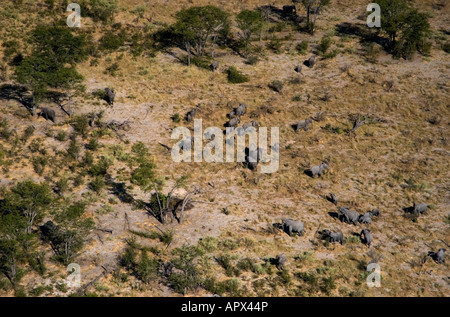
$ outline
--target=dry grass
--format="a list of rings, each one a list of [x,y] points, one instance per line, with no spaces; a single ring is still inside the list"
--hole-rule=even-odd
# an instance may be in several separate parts
[[[266,50],[256,65],[247,65],[244,59],[228,50],[215,50],[221,71],[213,73],[203,69],[184,66],[171,55],[160,52],[153,58],[114,53],[100,57],[98,66],[90,66],[89,60],[77,68],[84,76],[88,91],[114,86],[117,93],[115,106],[94,105],[92,100],[77,100],[77,113],[105,110],[104,120],[130,120],[132,129],[124,134],[124,152],[135,142],[142,141],[149,147],[159,175],[167,178],[167,191],[172,179],[187,174],[189,184],[207,189],[193,209],[188,212],[184,224],[168,224],[166,229],[175,228],[174,241],[166,251],[163,243],[138,237],[140,243],[159,248],[161,260],[169,260],[173,249],[187,243],[196,245],[201,237],[213,236],[221,247],[206,253],[198,264],[207,275],[222,281],[230,279],[212,257],[225,253],[234,256],[234,265],[244,258],[250,258],[259,269],[243,270],[237,278],[243,296],[449,296],[448,264],[438,265],[429,260],[419,273],[417,258],[427,249],[424,243],[439,247],[439,238],[448,241],[449,225],[444,221],[449,209],[448,83],[449,55],[434,46],[430,57],[417,56],[413,61],[394,60],[381,50],[376,56],[376,63],[371,63],[359,53],[363,48],[356,37],[331,34],[339,53],[337,57],[318,61],[314,69],[304,68],[302,76],[292,69],[313,53],[323,35],[333,33],[334,26],[342,21],[359,22],[356,17],[364,11],[354,0],[334,2],[335,11],[328,10],[320,17],[317,33],[312,36],[286,29],[279,37],[292,33],[293,40],[284,42],[281,55]],[[199,105],[198,118],[203,118],[203,127],[222,127],[230,110],[239,102],[246,102],[249,111],[240,121],[257,120],[262,127],[280,127],[280,167],[277,173],[266,175],[244,169],[240,164],[172,163],[169,152],[157,143],[171,145],[170,132],[178,124],[193,128],[192,123],[174,123],[171,117],[178,112],[182,118],[186,112]],[[100,265],[113,263],[124,247],[124,239],[130,235],[123,227],[123,216],[127,213],[134,230],[155,231],[158,222],[126,203],[113,204],[114,212],[96,216],[96,222],[114,229],[114,235],[101,234],[102,244],[96,235],[79,260],[86,272],[86,279],[95,277],[101,270]],[[349,206],[361,213],[377,207],[383,213],[369,227],[375,237],[371,250],[378,255],[382,273],[382,288],[367,288],[365,267],[372,259],[369,249],[356,241],[340,245],[325,246],[314,234],[318,228],[340,229],[347,238],[363,228],[341,223],[327,213],[337,211],[324,197],[332,192],[337,195],[341,206]],[[44,135],[45,129],[71,131],[58,111],[57,126],[52,128],[42,119],[16,116],[20,104],[0,100],[0,119],[6,118],[20,135],[32,123],[37,129],[29,141],[42,137],[49,156],[65,147],[62,143]],[[108,275],[94,291],[100,295],[131,296],[178,296],[167,287],[155,284],[141,286],[132,276],[125,282]],[[153,1],[147,8],[153,26],[174,22],[173,14],[183,7],[209,3],[208,1]],[[7,172],[0,171],[3,186],[29,177],[38,180],[45,179],[36,174],[26,158],[30,153],[24,149],[24,156],[7,166]],[[268,226],[289,217],[305,221],[305,236],[293,238]],[[423,201],[435,207],[415,222],[403,217],[402,208]],[[250,83],[230,85],[222,71],[233,65],[250,77]],[[320,179],[311,179],[302,171],[330,157],[330,172]],[[132,9],[142,1],[120,1],[121,11],[115,20],[133,24]],[[263,1],[248,1],[240,6],[231,0],[214,3],[231,13],[267,3]],[[319,113],[327,114],[308,131],[295,132],[290,125]],[[354,136],[347,136],[345,131],[352,128],[351,115],[360,114],[370,117],[369,123],[359,128]],[[277,272],[276,268],[264,263],[281,253],[288,255],[286,272]],[[112,155],[109,147],[118,142],[116,137],[103,137],[99,154]],[[89,208],[93,212],[114,195],[104,192]],[[310,42],[307,56],[297,55],[295,45],[303,40]],[[29,274],[25,279],[28,287],[50,281]],[[127,164],[115,159],[112,177],[127,177],[119,172]],[[285,85],[281,93],[273,92],[267,85],[278,79]],[[115,77],[103,73],[112,62],[117,62],[120,68]],[[432,24],[435,29],[445,18],[439,10],[433,17]],[[49,264],[49,271],[64,276],[64,268]],[[146,195],[135,186],[129,193],[144,200]],[[84,184],[70,193],[77,198],[86,190]],[[286,2],[276,0],[273,5],[280,7]],[[31,27],[20,24],[17,31]],[[326,279],[333,276],[335,287]],[[301,101],[293,101],[297,95],[301,95]],[[190,295],[203,295],[201,290]],[[221,211],[228,207],[228,214]]]

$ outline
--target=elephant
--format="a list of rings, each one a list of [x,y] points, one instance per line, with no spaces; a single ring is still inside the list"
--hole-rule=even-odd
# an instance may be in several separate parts
[[[306,171],[309,172],[312,178],[314,178],[317,174],[320,178],[325,170],[329,170],[329,167],[327,163],[323,162],[323,163],[317,166],[314,166],[310,169]]]
[[[349,224],[352,223],[355,225],[359,222],[358,221],[360,215],[355,211],[349,210],[350,209],[346,207],[342,207],[338,209],[338,211],[339,219],[344,222],[349,223]]]
[[[243,124],[242,128],[245,130],[248,128],[253,127],[258,127],[259,124],[255,121],[253,121]]]
[[[369,213],[373,216],[377,216],[376,217],[380,216],[381,212],[379,211],[381,210],[375,209],[372,210],[367,213]]]
[[[105,89],[105,100],[109,105],[113,105],[114,104],[115,94],[114,89],[106,88]]]
[[[285,254],[279,254],[281,255],[277,255],[275,259],[275,264],[278,270],[282,270],[284,267],[287,260],[287,258]]]
[[[326,229],[322,231],[322,234],[324,239],[329,238],[331,243],[338,242],[342,245],[343,243],[343,233],[340,231],[336,232],[332,232]]]
[[[187,122],[191,122],[196,114],[196,109],[193,109],[189,111],[186,115],[186,120]]]
[[[363,229],[360,234],[360,236],[362,243],[363,243],[370,247],[371,243],[372,243],[373,237],[369,229]]]
[[[290,218],[282,220],[282,224],[283,232],[284,230],[287,234],[291,235],[293,232],[299,234],[297,235],[302,236],[303,234],[304,227],[304,223],[300,221],[296,221]]]
[[[295,131],[297,132],[301,129],[305,130],[303,131],[307,131],[309,130],[309,126],[312,125],[313,122],[311,118],[308,118],[308,119],[300,121],[299,121],[295,127]]]
[[[362,215],[359,215],[358,220],[361,223],[366,224],[370,224],[371,222],[371,218],[372,214],[369,212],[366,213]]]
[[[52,120],[50,121],[55,122],[55,111],[52,109],[43,107],[39,109],[42,111],[37,115],[41,117],[42,117],[47,120]]]
[[[235,109],[235,113],[237,116],[241,116],[245,114],[247,110],[247,105],[243,103],[242,103]]]
[[[251,170],[256,170],[257,166],[261,159],[262,155],[262,149],[258,148],[253,144],[249,146],[251,147],[246,149],[246,153],[245,160],[247,167]]]
[[[445,253],[446,249],[442,248],[441,249],[440,248],[436,254],[435,259],[436,262],[440,264],[445,263]]]
[[[414,203],[413,208],[413,213],[416,215],[422,214],[426,212],[428,207],[425,203],[421,203],[417,204]]]
[[[315,64],[315,56],[311,56],[306,62],[306,65],[310,68],[312,68]]]
[[[338,202],[338,199],[336,195],[332,193],[330,193],[329,197],[327,197],[328,200],[336,206],[337,206]]]
[[[240,122],[240,118],[238,117],[233,117],[235,118],[231,118],[226,124],[226,127],[233,127],[235,128]]]
[[[296,72],[301,74],[302,72],[302,66],[301,65],[297,65],[294,69]]]
[[[219,66],[219,62],[218,61],[214,61],[210,66],[211,71],[213,71],[213,72],[217,70]]]
[[[190,137],[186,137],[188,138],[182,140],[179,144],[179,148],[184,150],[188,150],[192,149],[192,143],[194,142],[194,138]]]

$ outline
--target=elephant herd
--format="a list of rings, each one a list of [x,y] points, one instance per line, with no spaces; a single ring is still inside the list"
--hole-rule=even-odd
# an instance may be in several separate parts
[[[339,207],[338,209],[337,218],[343,223],[355,225],[361,224],[365,225],[372,224],[372,217],[378,217],[382,214],[379,209],[373,209],[363,214],[361,214],[347,207]],[[282,220],[281,224],[273,224],[277,227],[289,235],[295,234],[299,236],[304,236],[304,223],[298,220],[288,218]],[[338,243],[342,245],[344,244],[344,236],[341,230],[333,231],[325,229],[318,233],[320,233],[322,239],[331,243]],[[369,247],[370,247],[374,239],[374,237],[370,229],[363,228],[359,234],[355,233],[359,238],[361,242]],[[428,256],[432,258],[436,263],[440,264],[445,263],[445,253],[446,249],[441,248],[436,252],[429,252]],[[419,203],[407,208],[414,214],[419,215],[425,213],[428,207],[425,203]],[[276,256],[275,263],[278,269],[282,269],[286,260],[286,256],[283,254]],[[337,206],[338,202],[338,198],[335,194],[331,193],[326,199]]]

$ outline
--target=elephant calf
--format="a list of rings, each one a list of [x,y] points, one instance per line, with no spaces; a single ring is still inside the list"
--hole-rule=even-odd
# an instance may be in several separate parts
[[[193,109],[189,111],[186,115],[186,120],[187,122],[191,122],[196,114],[196,109]]]
[[[436,254],[435,261],[440,264],[445,263],[445,253],[446,249],[442,248],[441,249],[440,248]]]
[[[311,118],[308,118],[308,119],[300,121],[299,121],[295,127],[295,131],[297,132],[302,129],[305,131],[307,131],[309,130],[309,126],[312,125],[313,122]]]
[[[50,121],[55,122],[55,111],[52,109],[46,108],[44,107],[39,109],[42,111],[37,115],[40,116],[47,120],[52,120]]]
[[[342,207],[338,209],[338,213],[339,219],[343,222],[349,223],[353,223],[355,226],[358,222],[359,218],[360,215],[355,211],[353,211],[346,207]]]
[[[336,232],[332,232],[326,229],[322,231],[323,239],[325,239],[329,238],[331,243],[338,242],[342,245],[343,243],[343,233],[340,231]]]
[[[379,211],[381,210],[375,209],[372,210],[367,213],[369,213],[373,216],[377,216],[376,217],[380,216],[381,212]]]
[[[280,270],[284,269],[285,264],[287,260],[287,258],[285,254],[279,254],[281,255],[277,255],[277,257],[275,259],[275,264],[278,270]]]
[[[113,105],[114,104],[115,94],[114,90],[109,88],[105,88],[105,100],[109,105]]]
[[[226,123],[226,127],[231,127],[235,128],[240,122],[240,118],[238,117],[234,117],[232,118]]]
[[[422,214],[426,212],[428,207],[425,203],[421,203],[417,204],[414,203],[413,208],[413,213],[416,215]]]
[[[328,200],[336,206],[337,206],[338,202],[338,199],[336,195],[332,193],[330,193],[329,197],[327,197]]]
[[[247,105],[243,103],[242,103],[235,109],[235,113],[237,116],[241,116],[245,114],[247,110]]]
[[[282,227],[285,232],[290,235],[294,232],[301,236],[303,235],[304,226],[303,222],[299,221],[296,221],[290,218],[286,219],[285,218],[282,222]]]
[[[363,243],[370,247],[371,243],[372,243],[373,237],[369,229],[363,229],[360,234],[360,236],[362,243]]]
[[[315,65],[315,56],[311,56],[306,62],[306,65],[311,68]]]
[[[217,70],[219,66],[219,62],[218,61],[214,61],[210,66],[211,71],[213,71],[213,72]]]
[[[366,224],[370,224],[371,222],[371,220],[372,214],[369,212],[366,213],[362,215],[359,215],[358,220],[361,223]]]
[[[311,175],[314,178],[317,174],[320,178],[325,170],[329,170],[329,167],[327,163],[323,162],[323,163],[317,166],[313,166],[311,169],[307,170]]]

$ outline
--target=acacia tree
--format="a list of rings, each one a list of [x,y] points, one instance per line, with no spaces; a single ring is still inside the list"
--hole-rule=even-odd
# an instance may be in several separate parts
[[[60,88],[69,91],[84,79],[75,69],[75,64],[87,58],[87,52],[85,48],[86,40],[84,35],[74,36],[68,28],[53,26],[38,26],[33,31],[31,35],[30,40],[33,46],[31,55],[23,59],[20,64],[16,67],[15,74],[17,81],[25,85],[31,90],[32,96],[32,109],[30,109],[34,115],[36,111],[37,103],[46,97],[49,88]]]
[[[263,27],[264,21],[261,12],[249,10],[243,10],[237,15],[236,20],[238,26],[241,30],[243,34],[243,40],[247,48],[250,41],[252,35],[261,31]]]
[[[26,221],[25,233],[30,234],[35,223],[40,221],[44,216],[47,210],[53,201],[50,188],[47,184],[37,184],[31,181],[25,181],[19,183],[8,192],[5,195],[4,201],[2,205],[2,209],[3,213],[18,212]]]
[[[382,12],[381,19],[381,30],[386,33],[389,39],[389,47],[392,51],[395,57],[409,58],[417,50],[419,50],[430,30],[430,26],[428,20],[428,16],[425,14],[412,7],[412,1],[396,0],[380,0],[378,3]]]
[[[225,37],[229,32],[230,27],[229,14],[214,6],[208,5],[209,6],[193,7],[179,11],[176,15],[177,21],[172,27],[173,32],[179,37],[188,54],[188,65],[190,65],[191,59],[191,50],[194,49],[197,56],[203,56],[206,52],[205,50],[208,43],[215,44],[219,36]]]
[[[329,5],[330,1],[331,0],[301,0],[302,3],[306,10],[307,15],[306,28],[310,33],[314,33],[315,29],[316,22],[317,16],[320,12],[321,9],[325,6]],[[298,3],[300,1],[296,0],[293,0],[294,4]],[[315,18],[311,19],[311,15],[315,16],[313,17]]]
[[[55,259],[67,266],[78,254],[78,253],[83,247],[87,239],[89,232],[94,228],[94,222],[92,218],[87,218],[83,217],[85,210],[85,203],[77,202],[59,212],[59,213],[55,218],[56,224],[49,220],[42,228],[44,239],[50,243],[55,254]]]

